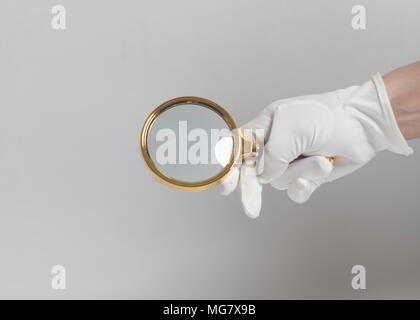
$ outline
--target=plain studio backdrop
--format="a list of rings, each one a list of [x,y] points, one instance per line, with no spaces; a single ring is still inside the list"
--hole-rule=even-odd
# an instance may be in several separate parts
[[[0,298],[416,298],[420,298],[420,202],[418,184],[420,177],[420,141],[410,141],[416,153],[408,158],[384,152],[362,169],[317,191],[309,202],[299,205],[290,201],[284,193],[265,185],[261,218],[252,221],[243,214],[238,192],[229,197],[220,196],[215,190],[199,193],[183,193],[171,190],[155,181],[146,170],[139,151],[139,134],[145,118],[160,103],[177,96],[194,95],[210,99],[225,107],[240,125],[249,120],[273,100],[311,93],[320,93],[365,82],[375,72],[385,73],[420,58],[420,1],[330,1],[324,0],[218,1],[84,1],[80,0],[44,1],[1,0],[0,12]],[[65,5],[67,13],[67,30],[51,29],[51,8],[57,4]],[[357,4],[365,5],[367,13],[367,30],[353,31],[351,7]],[[51,267],[60,264],[67,270],[67,290],[53,291]],[[351,268],[359,264],[367,268],[366,290],[353,291]]]

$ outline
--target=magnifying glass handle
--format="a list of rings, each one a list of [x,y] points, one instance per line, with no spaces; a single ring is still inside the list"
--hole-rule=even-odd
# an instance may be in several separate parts
[[[328,160],[333,166],[335,162],[335,156],[331,157],[327,157]]]
[[[333,156],[331,157],[326,157],[329,162],[330,162],[333,166],[335,162],[335,158],[337,157]],[[303,159],[307,158],[307,156],[302,155],[300,156],[296,159],[293,161],[292,162]]]
[[[241,131],[240,137],[241,139],[242,156],[242,160],[244,160],[250,158],[254,158],[258,156],[259,149],[259,145],[254,140],[244,136]],[[334,155],[330,157],[326,157],[329,162],[333,165],[334,165],[336,159]],[[294,161],[306,158],[306,156],[301,155],[295,160]]]
[[[248,139],[243,136],[241,136],[241,140],[242,160],[248,159],[250,158],[254,158],[258,156],[259,147],[256,142]]]

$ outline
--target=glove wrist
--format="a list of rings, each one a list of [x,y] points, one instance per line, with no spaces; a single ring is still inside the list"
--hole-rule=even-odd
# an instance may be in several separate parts
[[[384,82],[381,75],[378,73],[371,78],[376,88],[378,98],[382,113],[387,124],[387,126],[384,131],[386,135],[388,143],[387,149],[392,152],[408,156],[413,153],[413,149],[409,146],[406,140],[400,130],[392,108]]]
[[[378,72],[367,82],[358,89],[354,93],[345,104],[354,111],[356,116],[364,128],[370,142],[377,151],[388,150],[395,153],[408,156],[413,153],[412,149],[407,143],[399,128],[387,93],[386,88],[381,76]]]

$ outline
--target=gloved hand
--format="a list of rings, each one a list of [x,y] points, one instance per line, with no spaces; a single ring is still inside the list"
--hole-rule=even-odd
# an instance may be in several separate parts
[[[404,155],[410,155],[412,151],[400,131],[393,113],[383,80],[380,74],[376,74],[362,86],[355,86],[318,95],[312,95],[276,101],[263,110],[256,118],[241,128],[248,129],[264,129],[264,147],[262,161],[257,161],[257,165],[250,159],[233,170],[231,174],[220,186],[220,192],[225,195],[230,194],[240,182],[242,203],[246,214],[253,218],[258,217],[261,207],[262,184],[269,184],[280,190],[286,190],[290,198],[299,203],[307,201],[315,189],[325,182],[334,180],[344,176],[361,167],[373,158],[377,152],[385,150]],[[228,148],[223,149],[223,141],[215,153],[230,152]],[[335,161],[332,165],[326,157],[335,157]]]

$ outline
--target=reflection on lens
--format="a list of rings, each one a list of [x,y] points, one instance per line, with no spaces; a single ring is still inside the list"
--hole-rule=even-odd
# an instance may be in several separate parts
[[[232,142],[230,150],[226,150],[226,155],[221,163],[216,157],[216,146],[220,139],[231,136],[231,133],[226,123],[218,114],[207,108],[200,106],[187,104],[189,105],[179,105],[164,112],[159,116],[153,124],[148,137],[148,150],[153,161],[160,171],[167,176],[175,179],[189,182],[205,180],[219,173],[228,162],[232,153]]]

